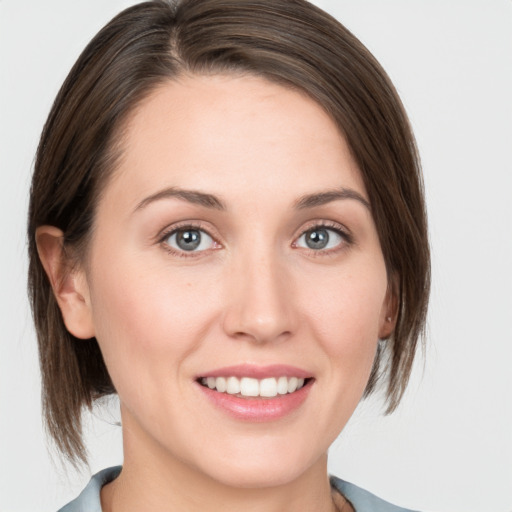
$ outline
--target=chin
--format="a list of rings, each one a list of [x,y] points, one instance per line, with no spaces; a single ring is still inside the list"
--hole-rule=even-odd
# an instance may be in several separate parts
[[[316,455],[305,453],[295,447],[283,450],[282,448],[270,451],[263,449],[252,451],[246,455],[241,454],[212,457],[211,464],[203,458],[202,463],[203,471],[210,474],[211,478],[227,486],[234,488],[255,489],[286,485],[295,481],[301,476],[320,464],[324,467],[323,471],[326,471],[327,463],[327,454]],[[206,462],[208,467],[204,463]]]
[[[305,468],[298,468],[291,465],[282,464],[278,468],[271,464],[261,467],[255,467],[251,463],[251,467],[243,467],[239,466],[234,470],[229,470],[225,471],[221,469],[215,474],[214,478],[221,483],[226,486],[243,489],[258,489],[281,486],[289,484],[297,479],[304,472]]]

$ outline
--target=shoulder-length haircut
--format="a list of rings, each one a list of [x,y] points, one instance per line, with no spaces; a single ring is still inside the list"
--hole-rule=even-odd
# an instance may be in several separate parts
[[[430,262],[422,179],[414,138],[400,99],[383,69],[362,43],[334,18],[303,0],[155,0],[130,7],[111,20],[85,48],[60,89],[43,130],[37,153],[30,197],[28,229],[29,257],[29,291],[38,340],[42,378],[42,399],[47,429],[60,451],[74,463],[87,460],[82,438],[81,421],[83,407],[91,408],[95,399],[115,392],[96,339],[78,340],[66,330],[56,299],[37,254],[35,230],[40,225],[54,225],[64,232],[63,247],[79,258],[85,254],[99,196],[122,151],[122,127],[128,116],[156,87],[183,74],[248,73],[305,92],[326,110],[347,140],[364,180],[390,281],[395,282],[399,301],[397,324],[392,336],[379,350],[365,394],[370,394],[379,378],[387,377],[387,412],[394,411],[405,390],[419,339],[424,332],[430,282]]]

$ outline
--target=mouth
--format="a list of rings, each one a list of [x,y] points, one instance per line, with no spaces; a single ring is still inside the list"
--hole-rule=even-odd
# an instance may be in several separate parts
[[[252,422],[266,422],[288,417],[298,410],[302,410],[302,406],[310,394],[316,379],[310,372],[295,366],[278,364],[268,365],[241,364],[217,369],[198,375],[195,381],[201,393],[217,410],[225,413],[237,420]]]
[[[259,379],[252,377],[245,377],[229,376],[217,376],[201,377],[197,380],[200,385],[214,391],[221,393],[235,396],[241,398],[273,398],[294,393],[308,385],[314,379],[295,376],[286,376],[270,377]]]

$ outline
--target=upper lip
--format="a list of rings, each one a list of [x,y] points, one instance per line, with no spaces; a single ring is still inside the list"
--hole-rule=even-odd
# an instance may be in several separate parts
[[[238,378],[249,377],[260,379],[285,376],[285,377],[312,378],[312,373],[305,370],[294,366],[282,364],[265,365],[245,364],[241,364],[214,369],[198,375],[198,378],[217,377],[229,377],[233,376]]]

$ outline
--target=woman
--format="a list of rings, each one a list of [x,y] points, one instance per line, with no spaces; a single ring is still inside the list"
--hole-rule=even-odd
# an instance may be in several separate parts
[[[86,458],[81,436],[81,410],[98,398],[115,392],[120,397],[125,464],[96,475],[83,494],[62,510],[240,510],[401,510],[346,482],[327,478],[327,451],[362,398],[372,392],[380,380],[387,386],[388,412],[396,408],[405,389],[425,318],[429,284],[429,257],[422,186],[414,140],[398,96],[380,66],[359,41],[331,17],[303,1],[187,0],[180,2],[151,1],[126,10],[110,22],[86,47],[60,90],[41,137],[33,180],[29,215],[30,289],[39,342],[47,426],[63,454],[78,462]]]

